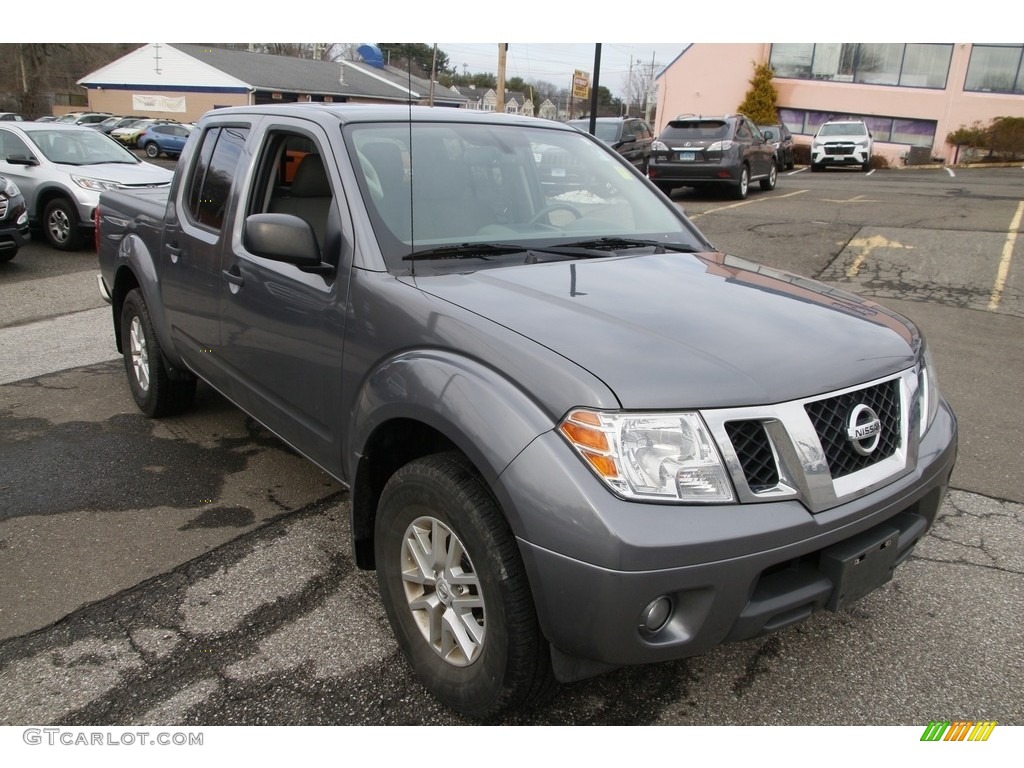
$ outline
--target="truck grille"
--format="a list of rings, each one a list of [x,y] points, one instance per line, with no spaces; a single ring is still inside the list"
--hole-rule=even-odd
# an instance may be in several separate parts
[[[898,384],[895,380],[868,388],[807,404],[805,408],[817,433],[833,478],[842,477],[862,469],[894,454],[900,444],[900,408]],[[878,417],[881,423],[880,439],[876,448],[868,455],[863,455],[855,450],[847,435],[848,419],[853,409],[860,404],[868,406]]]
[[[756,493],[765,491],[777,486],[780,479],[773,451],[763,424],[759,421],[735,421],[726,423],[726,430],[742,467],[747,482],[752,492]]]
[[[856,387],[805,399],[769,405],[702,411],[703,417],[718,441],[741,503],[791,498],[800,499],[814,514],[886,485],[912,470],[917,460],[916,408],[912,407],[918,395],[918,369],[909,369],[897,375]]]
[[[4,196],[0,195],[0,220],[6,218],[8,211],[8,207],[9,203],[8,199]]]

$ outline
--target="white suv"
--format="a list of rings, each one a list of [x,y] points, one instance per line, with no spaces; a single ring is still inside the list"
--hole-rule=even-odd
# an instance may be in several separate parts
[[[811,151],[811,171],[818,171],[829,165],[860,165],[863,171],[869,171],[873,143],[872,136],[864,121],[830,121],[823,124],[819,129],[812,142]]]

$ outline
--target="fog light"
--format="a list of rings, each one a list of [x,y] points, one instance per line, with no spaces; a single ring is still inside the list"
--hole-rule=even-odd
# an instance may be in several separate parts
[[[655,633],[664,627],[670,617],[672,606],[671,600],[667,597],[662,596],[651,602],[644,610],[641,617],[642,621],[641,627],[647,632]]]

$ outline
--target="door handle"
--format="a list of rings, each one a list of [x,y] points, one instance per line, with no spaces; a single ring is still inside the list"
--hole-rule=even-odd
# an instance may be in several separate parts
[[[234,286],[241,287],[244,285],[244,280],[239,271],[236,264],[229,269],[222,271],[222,275],[227,282]]]

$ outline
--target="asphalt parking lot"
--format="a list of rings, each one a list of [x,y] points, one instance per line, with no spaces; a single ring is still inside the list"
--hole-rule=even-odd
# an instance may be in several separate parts
[[[0,725],[459,724],[465,722],[433,701],[412,678],[390,634],[372,575],[355,570],[348,549],[346,492],[209,389],[201,388],[195,410],[157,423],[144,419],[134,408],[113,343],[109,312],[96,293],[93,253],[58,254],[37,241],[0,269],[0,642]],[[925,725],[936,719],[994,720],[1003,725],[1024,725],[1024,407],[1024,244],[1019,238],[1024,200],[1024,168],[783,174],[774,192],[755,191],[742,203],[679,191],[674,199],[720,249],[860,292],[904,313],[924,330],[938,364],[940,385],[960,419],[960,456],[938,524],[890,583],[841,614],[824,613],[771,636],[720,648],[694,659],[625,670],[563,688],[550,704],[506,721],[513,724],[806,725]]]

